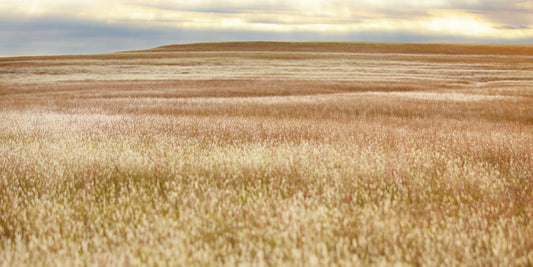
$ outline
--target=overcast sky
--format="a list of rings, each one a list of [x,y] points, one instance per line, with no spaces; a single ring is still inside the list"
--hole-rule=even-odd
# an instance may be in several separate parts
[[[512,43],[533,44],[533,1],[511,0],[309,0],[290,1],[286,0],[153,0],[0,0],[0,56],[51,54],[96,53],[149,48],[168,44],[181,43],[223,41],[363,41]]]

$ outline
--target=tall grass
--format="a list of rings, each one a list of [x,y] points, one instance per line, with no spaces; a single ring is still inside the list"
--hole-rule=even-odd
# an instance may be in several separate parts
[[[312,265],[506,265],[525,266],[533,264],[533,102],[527,78],[506,82],[502,73],[491,76],[499,83],[479,84],[476,77],[454,77],[448,85],[439,80],[418,81],[425,75],[414,73],[397,83],[369,81],[357,83],[334,79],[276,80],[249,78],[242,80],[128,81],[22,82],[18,79],[2,81],[0,121],[0,263],[4,266],[29,265]],[[382,59],[379,64],[391,66],[414,62]],[[431,63],[423,68],[444,69],[446,65]],[[477,72],[496,66],[490,59]],[[376,77],[384,74],[380,68],[368,68]]]

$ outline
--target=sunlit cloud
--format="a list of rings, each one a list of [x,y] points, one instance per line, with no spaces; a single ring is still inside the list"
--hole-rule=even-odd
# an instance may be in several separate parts
[[[415,0],[394,1],[386,0],[319,1],[281,1],[277,0],[263,1],[200,0],[194,1],[129,1],[91,0],[63,1],[24,0],[4,2],[0,5],[2,15],[28,17],[60,17],[81,19],[120,24],[132,23],[155,27],[159,26],[200,28],[204,27],[226,29],[246,28],[255,29],[277,29],[285,31],[311,28],[315,25],[322,25],[316,29],[352,30],[356,28],[371,28],[382,25],[389,31],[391,24],[417,26],[417,30],[428,31],[441,31],[445,24],[451,26],[444,29],[449,32],[490,36],[500,34],[499,30],[528,29],[533,22],[533,1],[493,1]],[[482,31],[471,32],[474,27]],[[463,27],[463,22],[469,27]],[[458,17],[457,12],[463,13]]]

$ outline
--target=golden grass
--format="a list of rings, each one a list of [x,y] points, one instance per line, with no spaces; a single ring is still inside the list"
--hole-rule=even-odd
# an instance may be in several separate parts
[[[450,55],[456,60],[442,60],[436,55],[394,56],[407,47],[374,56],[347,54],[334,69],[328,53],[314,53],[332,48],[324,44],[313,44],[314,52],[297,53],[257,52],[234,54],[212,52],[203,61],[197,53],[157,53],[150,65],[148,52],[107,55],[8,59],[0,64],[0,261],[3,266],[32,265],[232,265],[477,265],[532,266],[533,262],[533,90],[530,85],[533,69],[524,55],[502,46],[497,54],[513,54],[507,57]],[[146,79],[112,79],[121,75],[135,75],[146,67],[164,74],[167,62],[197,70],[221,63],[219,71],[228,70],[228,78],[212,78],[222,73],[184,74],[172,80],[143,74]],[[106,66],[110,59],[117,67],[103,78],[97,68]],[[277,77],[264,76],[261,68],[270,66]],[[319,72],[322,65],[327,75],[306,75]],[[357,72],[363,74],[346,80],[350,73]],[[72,69],[88,70],[83,76]],[[454,52],[457,46],[444,46]]]
[[[221,42],[219,43],[204,43],[177,45],[169,45],[142,51],[159,52],[169,52],[182,51],[187,52],[210,51],[258,51],[281,52],[336,52],[359,53],[375,53],[425,54],[467,55],[525,55],[529,56],[533,55],[533,47],[529,45],[508,45],[486,44],[449,44],[427,43],[391,43],[347,42],[240,42]]]

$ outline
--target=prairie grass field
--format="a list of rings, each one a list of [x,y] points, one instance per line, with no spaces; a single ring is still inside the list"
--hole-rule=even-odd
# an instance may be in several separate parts
[[[366,43],[214,43],[167,46],[149,50],[93,55],[0,58],[0,266],[373,266],[377,265],[468,266],[533,266],[533,46]]]

